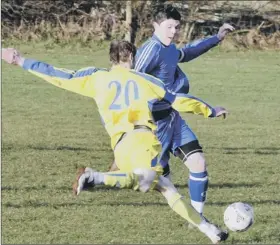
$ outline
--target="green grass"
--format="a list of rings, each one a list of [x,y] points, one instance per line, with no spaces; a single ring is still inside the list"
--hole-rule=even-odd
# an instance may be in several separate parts
[[[71,186],[78,165],[89,165],[104,172],[113,159],[108,137],[101,124],[94,102],[87,98],[57,88],[16,67],[3,64],[2,71],[2,243],[8,244],[46,244],[50,243],[61,244],[112,244],[184,244],[209,243],[209,240],[196,230],[189,230],[184,220],[171,211],[159,193],[139,193],[128,190],[111,190],[99,188],[94,192],[84,192],[78,198],[72,197]],[[232,244],[251,243],[274,244],[280,243],[280,214],[279,209],[280,199],[279,190],[280,120],[279,75],[280,54],[273,52],[220,53],[222,52],[211,52],[192,62],[182,65],[183,70],[188,73],[191,83],[191,93],[214,105],[222,105],[229,109],[230,114],[227,120],[217,119],[204,119],[198,116],[183,115],[197,135],[205,150],[210,178],[210,185],[205,213],[213,222],[223,225],[222,219],[225,208],[232,202],[243,201],[253,205],[255,213],[255,224],[245,233],[232,233],[227,243]],[[98,67],[108,66],[108,57],[106,51],[90,52],[82,49],[77,52],[66,49],[46,49],[34,46],[17,46],[26,56],[46,61],[57,66],[72,69],[94,65]],[[186,184],[188,177],[188,170],[174,157],[172,161],[173,179],[182,194],[187,194]]]

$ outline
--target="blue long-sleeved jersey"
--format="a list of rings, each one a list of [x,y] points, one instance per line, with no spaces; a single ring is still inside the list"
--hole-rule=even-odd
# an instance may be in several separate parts
[[[163,45],[155,34],[150,39],[145,42],[137,51],[134,69],[141,72],[147,73],[154,76],[158,78],[164,82],[167,89],[171,90],[178,93],[188,93],[189,89],[189,82],[187,77],[182,71],[178,65],[179,62],[187,62],[194,59],[199,56],[206,52],[213,47],[217,45],[220,41],[216,35],[208,38],[202,39],[186,45],[183,48],[179,49],[176,48],[175,43],[168,46]]]

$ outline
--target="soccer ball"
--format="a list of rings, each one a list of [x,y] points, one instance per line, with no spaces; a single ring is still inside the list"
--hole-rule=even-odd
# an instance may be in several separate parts
[[[254,220],[254,216],[253,209],[249,204],[240,202],[236,202],[234,203],[233,203],[227,207],[224,213],[224,222],[227,227],[232,231],[240,232],[245,231],[253,224]]]

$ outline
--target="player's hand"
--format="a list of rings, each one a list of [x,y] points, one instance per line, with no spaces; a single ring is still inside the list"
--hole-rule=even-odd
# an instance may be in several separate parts
[[[228,114],[228,112],[225,108],[221,107],[214,107],[215,112],[216,116],[217,117],[221,117],[222,116],[224,120],[227,116]]]
[[[12,64],[22,66],[24,59],[16,49],[12,48],[2,48],[2,60],[6,61],[8,64]]]
[[[220,40],[223,40],[228,33],[234,31],[235,29],[234,27],[229,24],[225,23],[219,28],[219,31],[217,35]]]

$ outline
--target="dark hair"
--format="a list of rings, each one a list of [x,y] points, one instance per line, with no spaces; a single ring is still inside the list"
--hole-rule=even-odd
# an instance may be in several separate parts
[[[110,45],[110,49],[109,53],[110,57],[110,61],[115,64],[117,64],[121,62],[127,62],[129,58],[130,55],[132,54],[132,56],[133,60],[136,54],[136,47],[131,43],[127,41],[123,40],[119,41],[117,40],[113,40]]]
[[[153,21],[159,24],[164,21],[168,19],[172,19],[180,21],[181,20],[181,16],[179,12],[176,8],[169,4],[169,5],[164,6],[160,5],[156,7],[155,7],[153,15]]]

